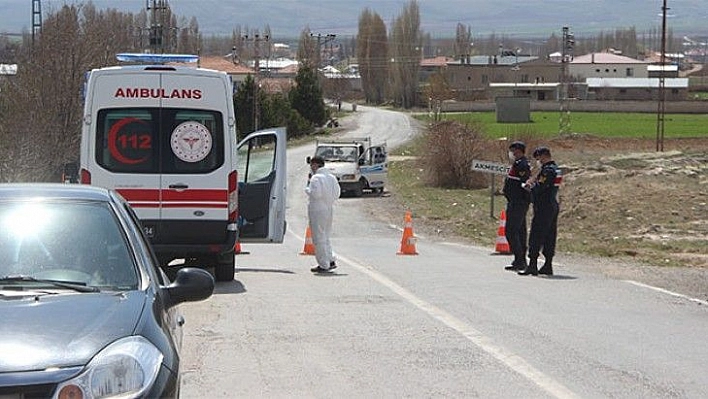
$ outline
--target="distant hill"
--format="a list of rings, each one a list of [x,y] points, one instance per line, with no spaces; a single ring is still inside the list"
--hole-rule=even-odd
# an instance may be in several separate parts
[[[555,32],[559,34],[563,25],[570,26],[577,36],[587,36],[601,31],[610,32],[618,28],[636,27],[639,34],[661,27],[661,0],[461,0],[419,0],[422,29],[436,38],[453,37],[458,22],[470,27],[474,36],[501,35],[512,37],[546,37]],[[230,35],[235,26],[261,29],[268,24],[275,37],[297,37],[306,26],[316,33],[336,34],[341,37],[354,36],[357,30],[358,17],[365,8],[377,12],[388,25],[400,14],[407,0],[274,0],[263,2],[248,0],[170,0],[169,4],[178,16],[187,18],[196,17],[202,32],[208,35]],[[706,32],[706,0],[670,0],[668,26],[677,34]],[[31,27],[31,2],[27,0],[0,0],[0,32],[18,32]],[[112,7],[131,12],[137,12],[146,6],[146,0],[92,0],[98,8]],[[67,0],[42,0],[42,6],[45,13],[62,6]]]

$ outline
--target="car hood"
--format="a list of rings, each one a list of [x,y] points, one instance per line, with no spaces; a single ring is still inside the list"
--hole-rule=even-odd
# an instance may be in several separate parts
[[[356,162],[329,162],[326,167],[335,175],[350,174],[355,174],[358,166]]]
[[[86,364],[94,355],[108,344],[119,338],[133,334],[146,303],[146,293],[138,291],[123,293],[86,293],[47,295],[13,296],[0,296],[0,373],[42,370],[54,367],[82,366]]]

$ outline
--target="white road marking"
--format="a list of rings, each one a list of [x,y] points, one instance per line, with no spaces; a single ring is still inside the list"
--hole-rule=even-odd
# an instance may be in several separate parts
[[[455,317],[442,309],[423,300],[377,271],[371,268],[334,253],[337,260],[357,269],[389,289],[411,304],[415,306],[442,323],[456,331],[469,340],[478,347],[505,365],[523,376],[551,395],[557,398],[579,398],[576,394],[559,382],[535,368],[522,358],[511,351],[497,344],[493,340],[474,328],[469,324]],[[303,241],[305,239],[288,228],[289,233]]]
[[[708,305],[708,301],[706,301],[691,297],[664,289],[635,281],[631,280],[623,280],[623,281],[640,287],[650,289],[662,293],[667,294],[672,296],[690,301],[703,305]]]
[[[497,344],[490,338],[486,336],[468,324],[445,311],[419,298],[412,293],[375,270],[346,258],[336,255],[337,259],[359,270],[432,317],[458,332],[481,349],[504,364],[511,369],[522,375],[529,380],[551,395],[558,398],[577,398],[577,395],[559,382],[535,368],[519,356],[507,349]]]

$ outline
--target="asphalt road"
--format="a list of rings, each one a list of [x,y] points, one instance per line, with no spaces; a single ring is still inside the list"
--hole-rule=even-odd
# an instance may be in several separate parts
[[[292,397],[323,398],[473,397],[488,398],[708,398],[708,344],[708,303],[627,281],[611,279],[581,268],[560,264],[554,278],[518,276],[503,269],[510,257],[491,255],[492,249],[419,238],[416,244],[418,255],[397,255],[403,229],[367,220],[371,201],[387,201],[386,197],[341,198],[336,206],[333,245],[340,267],[330,275],[313,275],[308,269],[316,264],[313,256],[301,255],[307,222],[304,186],[307,176],[305,157],[313,152],[313,145],[288,150],[288,233],[282,245],[242,245],[251,254],[238,256],[236,281],[218,284],[213,298],[182,307],[186,318],[183,359],[182,398]],[[416,133],[406,115],[358,106],[357,117],[342,121],[350,136],[372,136],[395,146]]]

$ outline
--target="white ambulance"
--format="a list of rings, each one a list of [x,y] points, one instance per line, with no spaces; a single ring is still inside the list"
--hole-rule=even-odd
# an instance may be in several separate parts
[[[118,61],[142,64],[101,68],[90,72],[86,83],[80,158],[80,182],[115,189],[131,204],[142,223],[162,266],[171,274],[168,263],[177,258],[185,259],[185,265],[212,267],[217,281],[233,280],[235,271],[235,249],[243,242],[282,243],[285,231],[286,171],[286,128],[267,129],[253,133],[237,143],[231,78],[223,72],[186,66],[172,66],[172,62],[196,62],[197,56],[136,54],[118,54]]]

